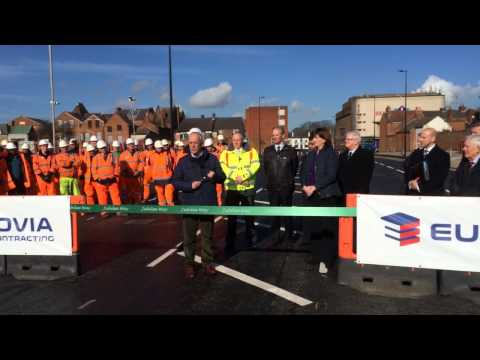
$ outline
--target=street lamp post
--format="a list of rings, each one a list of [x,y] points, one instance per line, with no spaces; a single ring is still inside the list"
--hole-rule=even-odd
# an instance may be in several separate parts
[[[172,91],[173,93],[172,86],[172,71],[171,50],[171,45],[168,46],[169,54],[169,87],[170,113],[171,133],[172,141],[175,141],[174,137],[173,120],[173,98]],[[177,130],[179,126],[178,122],[178,118],[177,120]]]
[[[133,136],[136,137],[135,125],[134,110],[136,100],[135,98],[130,96],[129,98],[128,96],[128,100],[132,105],[130,109],[130,113],[131,113],[132,120]]]
[[[49,59],[49,74],[51,93],[50,106],[51,104],[51,116],[53,144],[54,148],[56,146],[55,131],[55,106],[59,104],[55,99],[54,89],[53,78],[52,54],[52,45],[48,45]]]
[[[402,70],[400,70],[398,71],[405,74],[405,95],[404,114],[404,152],[403,156],[405,160],[406,158],[407,138],[407,78],[408,70],[404,69]]]
[[[260,118],[260,100],[266,98],[263,96],[259,96],[258,103],[258,152],[261,153],[261,135]]]

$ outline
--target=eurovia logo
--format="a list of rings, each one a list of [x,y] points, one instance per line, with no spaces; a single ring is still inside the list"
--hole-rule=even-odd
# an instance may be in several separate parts
[[[385,227],[385,236],[391,239],[393,239],[399,242],[400,246],[404,246],[420,242],[420,228],[419,230],[420,223],[420,219],[401,212],[399,212],[380,218],[388,223]]]

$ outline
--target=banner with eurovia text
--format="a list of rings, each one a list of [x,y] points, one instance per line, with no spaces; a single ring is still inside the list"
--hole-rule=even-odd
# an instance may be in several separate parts
[[[49,255],[68,256],[72,255],[72,240],[70,206],[70,198],[66,196],[0,196],[0,255]]]
[[[357,263],[443,270],[451,270],[473,272],[480,272],[480,246],[479,229],[480,199],[471,197],[394,196],[384,195],[358,195],[357,202]]]

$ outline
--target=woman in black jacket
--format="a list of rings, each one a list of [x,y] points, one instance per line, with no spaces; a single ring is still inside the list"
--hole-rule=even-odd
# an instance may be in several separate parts
[[[334,207],[338,206],[341,192],[336,179],[338,164],[338,156],[332,147],[330,134],[327,128],[318,128],[313,135],[314,149],[308,153],[302,164],[301,171],[301,183],[304,196],[304,206],[319,207]],[[334,217],[304,217],[304,239],[310,243],[312,257],[309,263],[316,264],[320,263],[319,271],[323,274],[327,273],[329,268],[333,266],[336,259],[338,246],[337,245],[338,219]]]

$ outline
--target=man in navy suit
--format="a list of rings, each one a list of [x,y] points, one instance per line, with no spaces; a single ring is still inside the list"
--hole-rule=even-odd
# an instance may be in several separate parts
[[[419,134],[418,139],[420,147],[411,153],[405,161],[405,182],[407,195],[444,195],[444,187],[450,168],[450,155],[436,144],[436,130],[432,128],[424,128]]]
[[[451,189],[452,195],[459,196],[480,196],[480,166],[479,162],[480,158],[480,135],[471,135],[466,137],[463,149],[465,160],[461,162],[455,172],[453,180],[453,185]]]

